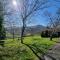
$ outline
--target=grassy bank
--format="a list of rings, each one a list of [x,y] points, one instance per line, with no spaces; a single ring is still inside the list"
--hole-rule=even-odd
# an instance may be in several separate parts
[[[2,46],[0,49],[0,55],[2,56],[1,59],[2,60],[2,59],[7,60],[39,60],[37,58],[29,48],[23,44],[20,43],[20,40],[14,39],[16,40],[11,39],[7,39],[6,41],[5,39],[5,47],[3,48]],[[24,43],[30,45],[36,53],[40,56],[42,53],[41,51],[40,53],[40,50],[44,52],[45,54],[47,52],[49,48],[53,46],[55,43],[54,41],[50,41],[50,39],[48,38],[41,38],[40,36],[36,35],[35,36],[31,36],[27,37],[24,38]],[[52,39],[55,40],[57,39]]]

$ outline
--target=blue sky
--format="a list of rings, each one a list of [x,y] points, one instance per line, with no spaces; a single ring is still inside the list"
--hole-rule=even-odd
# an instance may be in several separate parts
[[[44,11],[42,11],[42,14],[40,16],[39,15],[36,21],[37,21],[36,24],[41,24],[45,26],[48,25],[48,23],[49,22],[46,16],[44,16],[44,11],[47,11],[50,12],[51,14],[56,15],[56,11],[58,10],[58,8],[60,8],[60,2],[54,2],[54,1],[51,1],[52,4],[54,4],[51,7],[44,9]],[[37,20],[38,20],[38,21]]]
[[[48,11],[54,15],[55,15],[57,10],[60,6],[60,2],[56,2],[52,0],[50,0],[51,4],[50,2],[51,6],[48,8],[43,9],[45,10],[41,10],[36,13],[35,14],[30,20],[32,21],[26,25],[32,26],[30,25],[42,25],[47,26],[49,21],[45,15],[44,17],[44,11]],[[17,26],[21,26],[22,24],[22,23],[19,16],[18,17],[19,13],[15,12],[13,15],[7,17],[9,18],[6,18],[7,20],[14,21],[15,25]],[[11,9],[14,8],[10,3],[10,7]],[[17,21],[16,22],[16,20],[17,20]],[[19,24],[19,22],[20,22],[20,23]]]

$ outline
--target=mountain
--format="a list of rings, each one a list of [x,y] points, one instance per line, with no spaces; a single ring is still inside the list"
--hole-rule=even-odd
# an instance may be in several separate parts
[[[41,25],[38,25],[34,26],[30,26],[25,28],[25,34],[36,34],[41,33],[42,30],[46,29],[46,27]],[[13,28],[9,27],[7,28],[6,29],[7,33],[13,34],[14,32],[15,35],[19,35],[20,37],[21,31],[21,27],[11,27]]]
[[[34,34],[41,33],[42,30],[46,29],[46,27],[41,25],[37,25],[35,26],[31,26],[26,28],[25,33],[29,33]]]

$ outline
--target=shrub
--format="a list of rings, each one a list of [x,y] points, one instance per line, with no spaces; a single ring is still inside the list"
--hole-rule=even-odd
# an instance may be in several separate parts
[[[50,34],[48,30],[44,31],[42,31],[41,36],[42,37],[50,37]]]

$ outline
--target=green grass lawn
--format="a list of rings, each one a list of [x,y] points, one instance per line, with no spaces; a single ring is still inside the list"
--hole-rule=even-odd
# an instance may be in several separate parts
[[[2,55],[2,57],[0,59],[3,60],[1,59],[8,60],[38,60],[38,59],[28,47],[23,44],[20,43],[20,40],[16,39],[15,40],[11,39],[7,39],[6,38],[5,43],[4,47],[5,45],[4,49],[2,46],[0,49],[0,55]],[[35,36],[31,36],[27,37],[24,38],[24,43],[30,45],[33,49],[38,55],[42,54],[42,52],[40,54],[40,50],[43,51],[45,54],[47,52],[50,47],[51,47],[55,44],[57,43],[53,41],[52,40],[51,42],[49,38],[41,38],[40,36],[36,35]],[[53,40],[57,40],[55,39],[57,38],[53,39]]]

